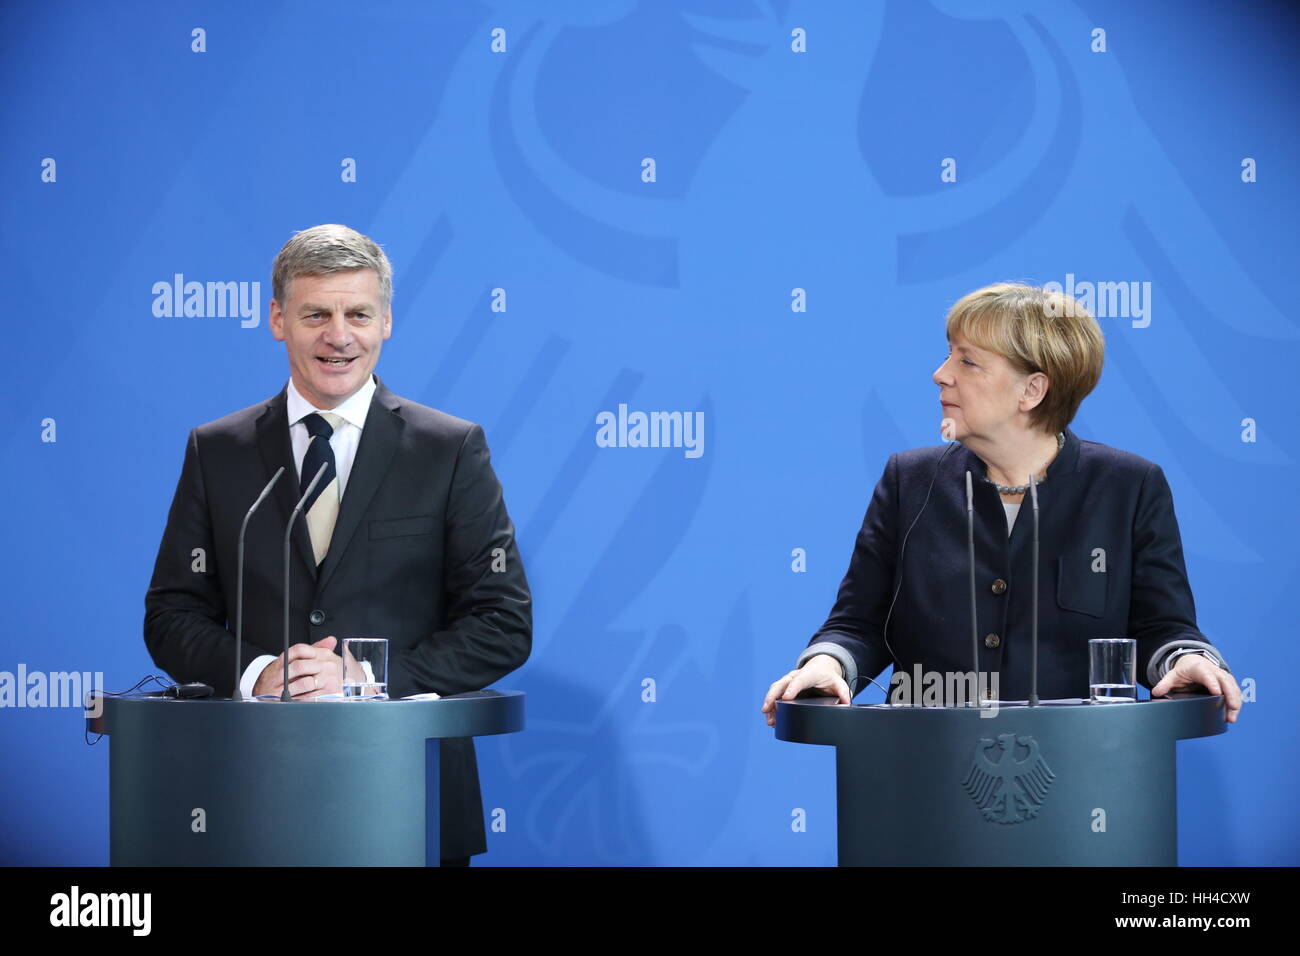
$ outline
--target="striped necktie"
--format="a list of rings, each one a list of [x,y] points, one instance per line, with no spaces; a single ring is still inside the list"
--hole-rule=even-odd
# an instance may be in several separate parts
[[[309,414],[302,419],[314,441],[309,441],[300,475],[300,495],[304,492],[323,462],[328,464],[326,470],[305,506],[307,523],[316,563],[320,565],[326,555],[339,510],[340,496],[334,453],[329,441],[334,431],[344,421],[340,416],[329,412]]]

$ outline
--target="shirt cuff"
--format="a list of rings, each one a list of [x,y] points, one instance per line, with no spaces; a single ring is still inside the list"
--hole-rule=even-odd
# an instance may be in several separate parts
[[[1206,642],[1189,639],[1184,639],[1167,643],[1156,650],[1149,660],[1147,674],[1150,685],[1153,686],[1168,673],[1177,657],[1187,653],[1198,653],[1214,660],[1222,669],[1232,673],[1224,657],[1213,645]]]
[[[240,690],[244,699],[251,699],[253,695],[253,688],[259,676],[265,668],[276,660],[276,656],[268,655],[262,655],[255,659],[245,670],[240,682]]]
[[[822,642],[809,646],[802,652],[797,661],[796,668],[802,668],[807,661],[813,657],[821,654],[825,654],[834,658],[840,663],[844,673],[844,678],[849,687],[850,697],[854,696],[856,692],[857,670],[851,654],[840,645],[828,642]]]

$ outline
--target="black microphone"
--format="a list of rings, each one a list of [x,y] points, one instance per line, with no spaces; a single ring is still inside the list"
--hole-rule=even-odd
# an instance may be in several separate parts
[[[290,613],[290,545],[292,530],[303,509],[305,503],[311,495],[327,470],[330,463],[328,459],[323,462],[294,509],[287,525],[284,540],[284,637],[282,702],[293,701],[289,691],[289,681],[288,676],[289,662],[288,658],[290,627],[289,617]]]
[[[980,704],[978,688],[979,660],[975,571],[973,496],[972,472],[966,470],[966,488],[968,523],[968,552],[973,662],[972,678],[976,684],[976,704]]]
[[[235,680],[234,689],[231,700],[244,700],[240,686],[242,677],[242,627],[245,541],[246,530],[251,518],[267,497],[274,486],[286,469],[282,465],[276,472],[249,509],[241,525],[238,543],[237,576],[236,645]]]
[[[1032,560],[1033,558],[1031,617],[1031,687],[1029,701],[1029,706],[1038,706],[1039,702],[1037,690],[1038,662],[1037,652],[1038,646],[1038,627],[1039,591],[1038,577],[1039,573],[1039,511],[1035,477],[1030,474],[1030,492],[1033,514],[1033,537]]]

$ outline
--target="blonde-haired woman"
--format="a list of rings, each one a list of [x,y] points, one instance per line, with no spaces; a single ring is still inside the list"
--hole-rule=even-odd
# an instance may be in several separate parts
[[[1077,437],[1068,426],[1101,375],[1104,342],[1095,319],[1069,295],[1006,282],[973,291],[954,304],[947,318],[948,357],[933,375],[941,408],[941,432],[951,443],[891,454],[872,498],[833,609],[792,670],[771,685],[761,709],[774,724],[777,702],[808,692],[838,697],[842,704],[892,663],[897,673],[969,674],[973,667],[965,473],[972,472],[974,494],[978,668],[995,679],[1000,700],[1024,700],[1030,695],[1032,515],[1020,515],[1032,473],[1038,485],[1040,530],[1038,690],[1041,700],[1088,697],[1088,639],[1126,636],[1137,640],[1137,679],[1156,696],[1198,686],[1225,697],[1227,720],[1236,721],[1242,697],[1222,655],[1198,629],[1170,489],[1161,467],[1135,455]]]

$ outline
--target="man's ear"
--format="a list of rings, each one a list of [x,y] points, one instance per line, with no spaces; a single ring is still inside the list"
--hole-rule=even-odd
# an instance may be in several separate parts
[[[391,335],[392,317],[391,308],[385,313],[382,338],[385,340],[389,339]]]
[[[270,303],[268,319],[268,324],[276,341],[285,341],[285,336],[283,326],[283,315],[279,303],[273,298]]]

